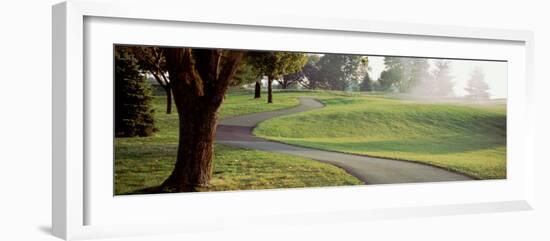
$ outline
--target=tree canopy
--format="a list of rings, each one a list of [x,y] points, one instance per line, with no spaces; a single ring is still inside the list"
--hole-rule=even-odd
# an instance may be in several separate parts
[[[158,47],[146,46],[121,46],[117,48],[125,48],[127,52],[131,53],[138,61],[139,68],[144,74],[148,74],[152,75],[157,82],[164,90],[166,94],[167,105],[166,108],[166,113],[170,115],[172,108],[172,91],[169,77],[167,74],[166,65],[166,61],[163,48]]]
[[[319,77],[319,68],[318,63],[320,59],[319,55],[309,55],[308,59],[301,72],[302,72],[304,76],[306,81],[304,81],[300,82],[302,86],[308,89],[317,89],[319,85],[318,83]]]
[[[349,87],[356,88],[366,72],[368,64],[368,58],[363,56],[354,55],[332,54],[324,54],[316,64],[319,71],[316,74],[316,87],[334,90],[348,90]]]
[[[430,67],[426,58],[413,58],[391,57],[385,57],[384,60],[385,68],[382,72],[378,81],[380,86],[381,90],[388,91],[388,90],[395,91],[402,93],[405,93],[422,84],[430,77],[429,68]]]
[[[230,86],[242,86],[242,85],[254,83],[258,78],[261,78],[262,74],[262,73],[258,71],[250,61],[250,59],[245,55],[242,60],[238,67],[234,76],[231,81]]]
[[[249,52],[248,57],[253,66],[257,72],[262,73],[268,77],[268,103],[272,103],[272,81],[275,79],[279,79],[283,77],[283,75],[293,73],[300,71],[305,64],[307,60],[307,55],[303,53],[284,52],[268,51],[257,51],[253,52]]]
[[[256,51],[254,52],[249,52],[248,57],[250,61],[256,70],[261,73],[265,75],[274,79],[280,79],[283,75],[300,71],[306,62],[308,57],[302,53],[285,52],[267,51]]]

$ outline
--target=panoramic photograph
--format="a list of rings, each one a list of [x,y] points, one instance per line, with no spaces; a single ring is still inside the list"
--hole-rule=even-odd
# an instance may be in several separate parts
[[[479,60],[406,56],[394,56],[274,51],[127,45],[113,45],[114,115],[114,195],[248,190],[463,181],[506,179],[507,127],[507,61]]]

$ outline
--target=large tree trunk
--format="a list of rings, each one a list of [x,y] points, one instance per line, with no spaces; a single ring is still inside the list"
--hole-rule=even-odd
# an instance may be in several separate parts
[[[271,103],[273,102],[272,99],[272,85],[273,77],[269,76],[268,79],[268,99],[267,103]]]
[[[205,102],[199,100],[194,101],[175,95],[176,106],[178,110],[179,124],[179,141],[176,164],[171,175],[162,185],[164,191],[173,192],[187,192],[196,191],[196,187],[207,186],[210,179],[212,171],[212,166],[213,144],[217,121],[216,116],[217,108],[205,106]]]
[[[166,114],[171,114],[172,110],[172,91],[170,86],[168,86],[164,88],[166,93],[166,99],[167,103],[166,110]]]
[[[257,80],[256,79],[255,86],[255,92],[254,97],[255,99],[260,98],[261,98],[261,79]]]
[[[171,86],[176,107],[178,111],[179,123],[179,142],[176,163],[171,175],[164,181],[160,188],[163,192],[180,192],[197,191],[198,187],[208,185],[212,171],[213,144],[216,127],[216,116],[232,77],[243,55],[242,51],[228,51],[222,64],[222,50],[193,50],[185,48],[168,48],[165,50],[167,67],[171,80]]]

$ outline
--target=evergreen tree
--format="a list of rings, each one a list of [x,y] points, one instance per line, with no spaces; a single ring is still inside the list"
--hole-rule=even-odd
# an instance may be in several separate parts
[[[361,91],[369,92],[374,90],[373,82],[368,72],[366,72],[362,82],[361,81],[360,90]]]
[[[436,68],[432,72],[432,77],[430,81],[429,87],[431,95],[441,97],[446,97],[450,96],[454,94],[453,89],[454,83],[452,80],[453,78],[450,73],[451,62],[447,61],[437,61],[435,64]]]
[[[468,93],[466,97],[471,99],[480,100],[489,99],[490,95],[488,91],[489,91],[489,87],[488,85],[484,80],[485,75],[484,74],[481,68],[477,68],[472,71],[471,76],[467,83],[467,87],[465,89]]]
[[[155,130],[152,105],[152,91],[150,85],[145,78],[140,72],[138,61],[132,54],[132,53],[123,47],[117,47],[115,54],[115,137],[151,136]]]
[[[402,81],[403,69],[401,58],[393,57],[385,57],[384,59],[385,69],[381,73],[379,78],[377,82],[378,84],[379,90],[384,91],[396,91]]]

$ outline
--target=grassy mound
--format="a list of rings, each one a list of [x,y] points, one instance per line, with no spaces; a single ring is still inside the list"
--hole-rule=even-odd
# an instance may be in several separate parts
[[[422,162],[442,167],[482,179],[506,178],[506,110],[504,104],[440,103],[417,102],[387,98],[379,96],[333,97],[324,96],[319,99],[327,106],[322,109],[277,118],[261,123],[255,130],[255,134],[270,139],[297,145],[335,151]]]

